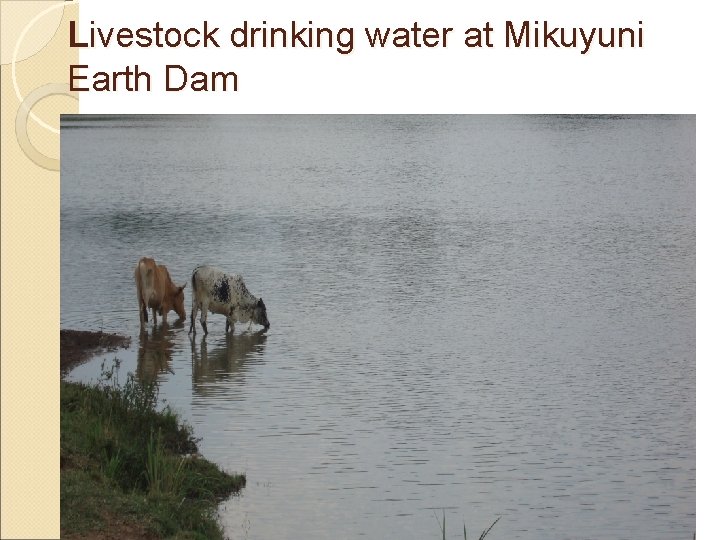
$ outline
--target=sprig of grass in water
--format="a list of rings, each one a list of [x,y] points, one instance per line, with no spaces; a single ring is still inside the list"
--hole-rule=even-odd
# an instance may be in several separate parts
[[[443,514],[442,523],[440,523],[440,521],[436,513],[434,512],[435,517],[437,522],[440,527],[442,534],[442,540],[446,540],[446,536],[445,517],[445,512],[443,509]]]
[[[435,516],[437,522],[440,527],[442,535],[442,540],[446,540],[446,523],[445,512],[443,509],[442,521],[441,523],[436,513]],[[490,531],[500,519],[500,515],[490,526],[481,533],[479,540],[485,540],[485,539]],[[467,529],[465,524],[463,524],[464,539],[467,540]]]
[[[480,538],[479,536],[479,540],[484,540],[489,532],[500,519],[501,515],[495,519],[495,520],[489,527],[482,532]]]

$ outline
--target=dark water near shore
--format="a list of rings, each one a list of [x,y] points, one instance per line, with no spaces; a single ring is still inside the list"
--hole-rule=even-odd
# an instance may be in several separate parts
[[[118,353],[125,370],[160,379],[162,396],[194,426],[204,454],[227,469],[248,474],[247,489],[224,504],[222,518],[230,538],[441,538],[437,518],[445,512],[450,537],[475,536],[501,515],[489,538],[576,539],[690,539],[695,526],[695,117],[442,116],[128,117],[65,117],[62,124],[61,221],[61,327],[119,332],[133,337],[131,349]],[[250,291],[264,299],[272,326],[267,333],[248,332],[242,324],[232,336],[224,334],[224,318],[210,315],[208,338],[188,339],[189,321],[140,332],[133,278],[134,264],[145,254],[167,265],[176,283],[186,282],[196,264],[212,263],[242,274]],[[74,370],[70,378],[93,381],[100,375],[100,358]]]

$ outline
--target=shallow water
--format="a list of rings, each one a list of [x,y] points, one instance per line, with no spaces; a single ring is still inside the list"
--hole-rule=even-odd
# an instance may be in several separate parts
[[[476,537],[500,515],[490,538],[691,539],[695,522],[695,117],[445,116],[122,116],[63,118],[61,190],[61,326],[119,332],[133,336],[130,350],[117,352],[124,370],[160,380],[162,396],[196,429],[204,455],[228,469],[248,474],[247,489],[223,504],[222,519],[230,538],[439,538],[443,511],[450,537]],[[186,282],[196,264],[212,263],[242,274],[250,290],[265,301],[272,327],[265,333],[239,325],[234,336],[225,334],[223,317],[209,315],[209,336],[188,338],[189,320],[140,331],[132,269],[143,254],[167,265],[176,283]],[[96,380],[100,374],[101,357],[72,371],[75,380]]]

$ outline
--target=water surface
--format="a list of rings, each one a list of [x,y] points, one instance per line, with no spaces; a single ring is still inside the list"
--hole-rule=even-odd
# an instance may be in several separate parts
[[[63,117],[61,191],[61,316],[63,328],[116,331],[133,337],[131,349],[118,353],[124,370],[160,380],[162,396],[195,428],[204,454],[227,469],[248,474],[247,489],[222,505],[222,519],[230,538],[441,538],[437,517],[445,513],[449,537],[462,538],[463,523],[474,538],[499,515],[491,539],[690,539],[695,529],[695,124],[694,116],[147,116]],[[234,335],[225,334],[222,316],[209,316],[209,336],[188,338],[189,321],[140,331],[132,268],[146,254],[167,265],[176,283],[186,282],[196,264],[211,263],[242,274],[250,290],[265,300],[272,326],[266,334],[239,324]],[[75,380],[96,380],[100,373],[101,357],[72,372]]]

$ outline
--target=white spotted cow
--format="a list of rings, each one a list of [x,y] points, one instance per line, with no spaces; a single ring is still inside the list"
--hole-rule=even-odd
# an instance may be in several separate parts
[[[201,312],[200,321],[206,336],[208,332],[206,324],[208,310],[213,313],[226,315],[226,331],[234,332],[235,322],[248,322],[261,325],[266,329],[270,327],[264,302],[250,293],[240,275],[230,275],[218,268],[210,266],[199,266],[193,271],[191,280],[192,288],[192,304],[190,333],[195,333],[195,320],[198,308]]]

